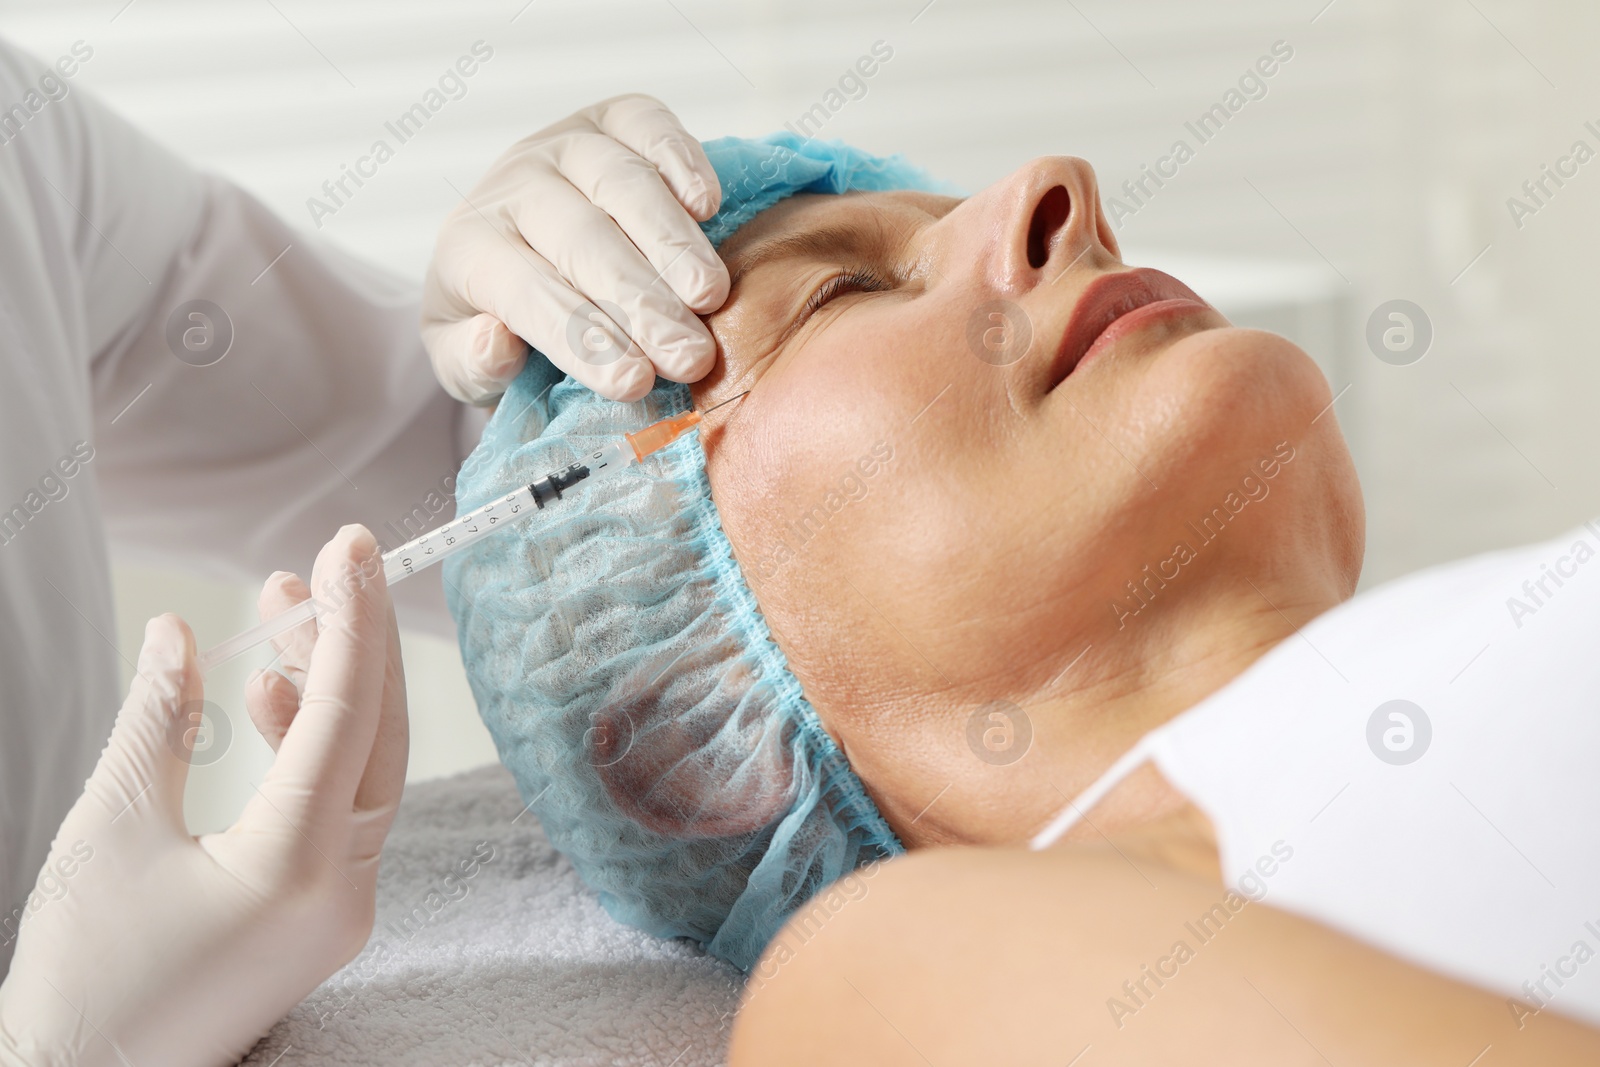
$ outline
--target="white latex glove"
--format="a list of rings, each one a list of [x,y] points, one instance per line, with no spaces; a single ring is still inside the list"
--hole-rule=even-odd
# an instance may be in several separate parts
[[[715,341],[697,315],[717,310],[728,295],[730,275],[695,221],[709,219],[720,205],[720,183],[703,150],[662,103],[646,96],[629,94],[594,105],[518,143],[498,161],[446,220],[437,241],[422,301],[422,336],[439,379],[451,395],[473,404],[492,403],[521,369],[530,343],[568,374],[611,399],[637,400],[651,388],[657,374],[680,383],[699,380],[715,362]]]
[[[379,557],[370,532],[346,526],[320,553],[312,577],[320,598],[339,606],[313,638],[311,622],[283,642],[293,672],[304,671],[304,698],[279,674],[258,677],[247,694],[251,715],[277,749],[276,760],[234,827],[196,839],[185,830],[182,801],[202,687],[192,636],[181,619],[168,614],[149,622],[135,680],[98,765],[60,828],[42,875],[66,890],[24,918],[13,965],[0,993],[0,1063],[166,1067],[233,1064],[284,1014],[363,947],[371,931],[379,853],[401,796],[407,757],[406,709],[398,637],[381,566],[362,565]],[[269,583],[262,600],[274,613],[308,593],[298,579],[282,574]]]

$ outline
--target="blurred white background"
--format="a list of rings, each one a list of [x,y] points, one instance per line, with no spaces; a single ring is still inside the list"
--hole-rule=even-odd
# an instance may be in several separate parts
[[[805,113],[879,40],[894,56],[820,131],[879,152],[900,151],[974,190],[1039,154],[1072,153],[1091,160],[1111,194],[1180,138],[1278,40],[1294,52],[1254,99],[1118,231],[1129,262],[1160,262],[1242,318],[1279,326],[1312,350],[1343,394],[1335,410],[1353,443],[1369,505],[1367,586],[1427,564],[1557,533],[1600,510],[1593,403],[1600,380],[1591,328],[1600,160],[1586,165],[1518,228],[1506,202],[1581,139],[1600,150],[1600,97],[1593,60],[1600,10],[1573,0],[1074,0],[822,0],[799,6],[764,0],[186,0],[0,1],[0,33],[51,59],[80,39],[95,49],[77,80],[179,153],[238,182],[310,231],[308,200],[359,156],[480,39],[494,57],[320,229],[320,235],[420,279],[436,225],[495,156],[516,139],[594,100],[635,89],[662,97],[702,136],[767,133]],[[494,758],[449,643],[407,635],[414,729],[411,776],[423,778]],[[128,563],[119,568],[121,642],[131,656],[146,616],[165,609],[185,613],[209,645],[252,619],[249,595]],[[197,829],[229,814],[264,756],[243,716],[225,760],[196,772],[190,812]],[[1380,363],[1363,340],[1368,314],[1394,297],[1419,303],[1433,322],[1432,350],[1409,367]],[[235,714],[242,669],[214,679],[211,698]]]

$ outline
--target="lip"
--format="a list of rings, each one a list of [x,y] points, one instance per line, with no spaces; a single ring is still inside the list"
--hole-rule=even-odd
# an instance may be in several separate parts
[[[1120,339],[1156,323],[1212,310],[1206,302],[1180,281],[1158,270],[1143,268],[1101,276],[1088,286],[1076,302],[1052,365],[1052,388],[1064,381],[1087,359],[1113,345]]]

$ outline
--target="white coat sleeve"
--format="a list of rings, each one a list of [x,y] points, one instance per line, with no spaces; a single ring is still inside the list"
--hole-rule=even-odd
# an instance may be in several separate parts
[[[254,584],[278,568],[307,573],[319,546],[347,521],[366,524],[387,550],[453,514],[454,475],[481,426],[481,415],[450,399],[436,383],[418,336],[418,286],[290,225],[236,185],[193,169],[68,81],[67,96],[47,102],[6,150],[20,151],[35,182],[34,203],[66,236],[56,284],[62,318],[88,365],[94,416],[97,475],[112,544],[139,556]],[[437,569],[396,588],[402,622],[444,634],[450,631]],[[44,65],[5,48],[0,60],[31,71]]]

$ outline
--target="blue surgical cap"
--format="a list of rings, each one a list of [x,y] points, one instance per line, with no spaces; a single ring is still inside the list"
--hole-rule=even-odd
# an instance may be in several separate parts
[[[582,486],[545,510],[445,564],[445,578],[467,672],[483,719],[529,807],[613,917],[661,936],[686,936],[747,971],[790,914],[821,889],[866,862],[904,851],[804,696],[739,569],[712,500],[699,435],[689,435],[632,469]],[[662,381],[641,401],[625,405],[600,398],[540,358],[533,358],[506,394],[457,482],[458,507],[463,513],[572,462],[601,444],[693,406],[688,386]],[[761,140],[726,138],[704,145],[722,183],[722,209],[702,227],[716,246],[761,211],[794,193],[946,188],[898,157],[872,157],[848,146],[780,134]]]

